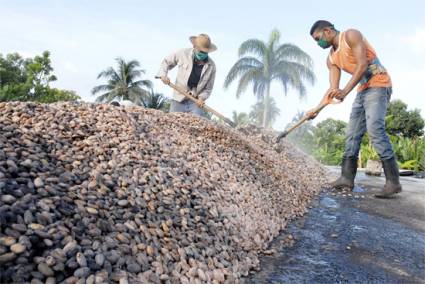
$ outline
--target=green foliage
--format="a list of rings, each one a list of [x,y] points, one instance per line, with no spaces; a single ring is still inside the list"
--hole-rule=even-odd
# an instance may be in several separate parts
[[[306,153],[312,155],[321,162],[328,165],[339,165],[341,161],[344,150],[345,140],[345,131],[347,124],[342,121],[329,118],[317,124],[317,126],[313,126],[311,121],[306,122],[298,128],[288,135],[287,139],[296,145]],[[293,119],[291,123],[286,126],[287,129],[300,120],[305,115],[302,113],[298,113]]]
[[[419,168],[421,171],[425,171],[425,136],[421,138],[420,138],[417,143],[417,150],[418,164]]]
[[[30,85],[25,83],[20,83],[16,84],[13,83],[1,86],[0,87],[0,102],[11,101],[26,101],[30,100],[29,97],[30,89]]]
[[[170,108],[170,103],[168,99],[162,94],[160,93],[156,93],[151,90],[151,91],[146,97],[142,98],[142,105],[146,108],[150,108],[160,110],[164,110],[162,111],[168,112]]]
[[[408,160],[410,161],[406,161],[402,163],[398,162],[400,170],[401,169],[413,170],[418,169],[418,161],[416,160]]]
[[[149,80],[138,80],[146,71],[137,68],[141,65],[137,60],[132,60],[128,62],[121,58],[117,58],[116,60],[118,67],[116,71],[112,66],[103,71],[98,75],[98,79],[103,78],[107,80],[106,84],[96,86],[92,90],[92,94],[95,95],[101,93],[95,100],[99,102],[110,102],[116,99],[123,100],[128,100],[138,105],[143,105],[143,99],[147,99],[152,89],[152,82]]]
[[[341,161],[344,150],[345,140],[345,134],[347,123],[340,120],[327,119],[319,123],[318,123],[314,131],[314,143],[316,147],[313,152],[313,156],[317,159],[323,163],[331,165],[339,165]]]
[[[406,169],[417,170],[415,171],[421,170],[425,170],[425,137],[417,138],[413,138],[411,139],[403,137],[397,137],[393,143],[392,143],[394,151],[396,155],[397,159],[400,163],[400,168]]]
[[[375,160],[375,161],[380,159],[378,154],[372,145],[372,144],[370,141],[366,144],[362,144],[360,150],[359,159],[360,157],[360,163],[362,167],[365,167],[367,163],[368,160]]]
[[[302,50],[298,46],[288,43],[280,44],[280,32],[276,29],[271,32],[268,42],[265,42],[258,39],[250,39],[242,43],[239,49],[239,59],[230,70],[225,80],[224,87],[226,88],[239,77],[238,85],[236,95],[238,98],[251,84],[254,92],[258,100],[266,101],[260,124],[264,127],[271,125],[270,118],[267,114],[269,112],[270,90],[271,81],[281,82],[285,96],[290,86],[298,92],[300,97],[306,96],[306,91],[305,82],[313,84],[315,80],[312,61],[309,55]]]
[[[425,171],[425,137],[417,138],[408,138],[401,136],[390,135],[390,140],[400,168],[418,171]],[[366,133],[363,139],[361,148],[360,152],[361,166],[365,168],[368,159],[375,160],[379,160],[379,156],[373,147]]]
[[[236,127],[241,126],[243,126],[249,123],[249,118],[248,114],[244,112],[238,113],[235,111],[233,111],[232,116],[232,120]]]
[[[280,114],[280,110],[277,106],[276,101],[272,97],[268,99],[268,104],[264,104],[264,99],[260,99],[257,103],[252,106],[249,114],[249,118],[255,125],[270,128]],[[264,113],[266,108],[267,108],[266,117],[266,123],[264,126],[263,121]]]
[[[17,53],[12,54],[8,54],[5,58],[1,53],[0,56],[0,86],[15,85],[21,83],[25,83],[27,79],[26,68],[25,68],[28,63],[29,59],[25,60]]]
[[[396,135],[401,135],[408,138],[413,138],[422,136],[424,133],[425,120],[422,118],[418,109],[411,110],[409,111],[406,104],[400,100],[395,100],[390,102],[387,113],[386,120],[386,127],[389,134]]]
[[[35,96],[39,93],[46,92],[45,88],[48,88],[50,82],[57,80],[56,76],[52,74],[53,70],[51,65],[50,54],[47,50],[40,56],[35,56],[33,60],[29,61],[27,65],[28,77],[29,82],[32,84],[31,89],[32,95]]]
[[[62,90],[54,88],[48,88],[47,91],[46,95],[42,96],[36,100],[39,102],[44,103],[51,103],[61,101],[76,101],[81,99],[74,91]]]
[[[72,91],[56,89],[49,86],[50,82],[57,80],[56,76],[53,73],[53,68],[51,65],[50,53],[46,51],[40,56],[38,55],[33,58],[24,59],[17,53],[9,54],[4,57],[0,54],[0,101],[32,101],[48,103],[59,101],[74,101],[81,98]]]

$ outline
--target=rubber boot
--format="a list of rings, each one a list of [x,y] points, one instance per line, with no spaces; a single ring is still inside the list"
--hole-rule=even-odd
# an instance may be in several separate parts
[[[399,173],[398,166],[394,157],[393,158],[386,160],[382,160],[382,163],[386,179],[386,183],[383,189],[380,193],[376,194],[375,193],[375,197],[380,198],[389,198],[394,197],[394,195],[401,192],[402,191],[402,187],[399,181]]]
[[[352,190],[354,186],[354,180],[356,175],[357,169],[357,158],[351,157],[346,157],[348,158],[343,158],[341,168],[341,176],[335,181],[330,184],[332,188],[339,189],[348,188]]]

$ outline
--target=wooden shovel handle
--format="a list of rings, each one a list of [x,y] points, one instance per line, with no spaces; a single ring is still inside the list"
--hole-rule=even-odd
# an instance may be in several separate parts
[[[192,95],[174,84],[170,82],[168,85],[179,93],[192,101],[196,103],[200,103],[202,101],[192,96]],[[228,124],[233,127],[235,127],[234,123],[229,119],[224,116],[217,111],[213,109],[205,104],[204,104],[202,108],[207,111],[215,115],[224,121]],[[158,79],[161,77],[154,77]]]
[[[297,128],[301,125],[306,121],[310,119],[310,118],[311,117],[306,114],[294,125],[287,130],[281,133],[277,138],[277,143],[283,138],[285,137],[291,132]],[[329,104],[329,102],[325,102],[320,104],[315,108],[310,112],[317,113],[318,113]]]

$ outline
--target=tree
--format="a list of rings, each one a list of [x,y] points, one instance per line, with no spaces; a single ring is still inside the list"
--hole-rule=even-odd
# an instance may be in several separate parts
[[[29,61],[26,67],[28,72],[28,82],[30,82],[31,86],[30,92],[30,96],[32,96],[36,99],[45,95],[49,93],[49,86],[50,82],[57,80],[56,76],[52,74],[54,68],[51,66],[50,53],[46,51],[40,56],[35,56],[33,60]]]
[[[406,104],[400,100],[395,100],[390,102],[387,112],[386,121],[386,127],[388,132],[393,135],[401,135],[408,138],[421,137],[424,133],[425,120],[422,118],[418,109],[411,110],[407,110],[407,104]]]
[[[315,148],[313,152],[314,156],[320,161],[326,164],[333,165],[339,165],[341,161],[344,150],[345,142],[345,133],[347,125],[344,121],[336,120],[329,118],[317,124],[317,125],[314,131],[314,140]]]
[[[251,110],[249,114],[249,117],[256,125],[265,127],[270,128],[280,114],[280,109],[278,108],[274,98],[270,97],[268,101],[267,112],[265,112],[266,107],[263,99],[261,99],[255,104],[251,107]],[[264,119],[264,113],[266,113],[266,115],[265,120]],[[264,126],[263,122],[266,121],[266,123]]]
[[[243,112],[238,113],[235,111],[233,111],[232,114],[232,120],[236,127],[241,126],[243,126],[249,123],[249,117],[247,113]]]
[[[159,93],[154,93],[152,89],[151,92],[144,98],[142,98],[142,104],[145,108],[149,108],[161,110],[168,112],[170,107],[170,103],[169,101],[163,94]]]
[[[228,88],[231,83],[240,77],[238,84],[236,96],[239,97],[252,83],[254,93],[258,99],[265,101],[261,123],[263,127],[271,124],[268,119],[269,104],[270,98],[270,86],[273,80],[281,83],[283,87],[285,96],[290,86],[298,92],[300,97],[306,96],[306,91],[305,82],[313,84],[315,80],[314,73],[312,69],[312,60],[309,55],[302,50],[298,46],[289,43],[279,44],[280,36],[280,32],[274,28],[267,43],[257,39],[250,39],[242,43],[239,49],[239,59],[230,70],[225,80],[224,87]]]
[[[1,53],[0,56],[0,101],[4,101],[23,100],[27,96],[29,92],[30,86],[27,82],[27,72],[26,68],[27,62],[17,53],[12,54],[8,54],[5,58]]]
[[[26,69],[27,61],[29,61],[24,59],[17,53],[7,54],[5,58],[1,53],[0,56],[0,86],[2,87],[8,85],[14,84],[25,83],[27,79]]]
[[[46,95],[42,97],[41,97],[36,101],[43,103],[51,103],[61,101],[76,101],[82,99],[73,91],[66,90],[62,90],[55,88],[49,88]]]
[[[132,60],[127,62],[122,58],[117,58],[116,61],[118,66],[116,71],[113,67],[110,67],[100,73],[97,78],[103,78],[107,79],[107,84],[99,85],[92,89],[92,94],[95,95],[99,93],[103,93],[95,100],[99,102],[110,102],[115,99],[124,100],[128,100],[138,105],[142,105],[142,99],[149,96],[149,92],[152,88],[152,82],[149,80],[138,80],[146,71],[137,68],[141,65],[137,60]]]
[[[81,98],[75,92],[66,90],[62,90],[50,87],[49,83],[58,79],[54,74],[49,52],[45,51],[41,56],[38,55],[33,58],[24,59],[17,53],[9,54],[4,58],[0,53],[0,101],[32,101],[49,103],[59,101],[73,101]]]

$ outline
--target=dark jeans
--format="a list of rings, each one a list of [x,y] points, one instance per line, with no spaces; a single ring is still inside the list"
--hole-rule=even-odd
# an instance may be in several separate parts
[[[386,160],[395,156],[385,128],[385,118],[389,101],[392,93],[392,88],[369,88],[358,93],[352,107],[352,109],[346,135],[346,141],[344,157],[352,157],[357,158],[359,153],[362,138],[366,131],[368,134],[374,148],[382,160]]]

